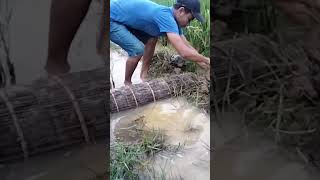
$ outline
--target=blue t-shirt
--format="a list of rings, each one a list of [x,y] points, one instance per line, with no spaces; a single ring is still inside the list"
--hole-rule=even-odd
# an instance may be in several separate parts
[[[175,33],[181,35],[182,31],[175,19],[173,13],[173,8],[160,5],[153,2],[149,0],[110,0],[110,20],[118,22],[127,26],[131,28],[139,30],[144,32],[152,36],[156,37],[161,36],[166,34],[164,33],[170,32]]]

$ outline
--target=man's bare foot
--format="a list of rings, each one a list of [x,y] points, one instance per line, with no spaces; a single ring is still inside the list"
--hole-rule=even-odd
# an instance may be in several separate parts
[[[47,62],[46,66],[45,67],[46,72],[47,70],[48,75],[56,75],[65,74],[69,72],[70,70],[70,65],[67,63],[61,63],[63,64],[55,63]]]
[[[140,74],[140,78],[144,83],[148,78],[148,69],[146,70],[141,70]]]
[[[124,85],[127,86],[131,86],[132,84],[132,82],[130,81],[124,81]]]
[[[146,75],[144,76],[140,76],[140,79],[143,81],[141,82],[146,82],[148,79]]]

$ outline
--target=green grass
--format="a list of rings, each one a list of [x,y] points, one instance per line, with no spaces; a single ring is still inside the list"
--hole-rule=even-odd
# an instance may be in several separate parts
[[[111,158],[110,175],[112,180],[131,179],[138,179],[140,174],[144,173],[146,169],[150,169],[150,165],[147,158],[153,157],[154,154],[165,149],[164,142],[164,138],[162,134],[158,131],[153,131],[151,132],[146,132],[143,137],[140,143],[134,144],[129,144],[121,142],[117,142],[111,146]]]
[[[113,154],[114,154],[111,161],[111,178],[112,180],[125,179],[137,179],[138,177],[138,173],[136,172],[135,171],[134,167],[141,165],[140,159],[141,160],[144,154],[143,149],[138,145],[134,145],[130,146],[120,142],[115,144],[111,147]]]

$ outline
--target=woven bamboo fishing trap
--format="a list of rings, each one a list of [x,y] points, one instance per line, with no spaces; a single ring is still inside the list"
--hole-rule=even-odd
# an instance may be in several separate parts
[[[133,85],[132,87],[123,87],[109,91],[108,75],[104,68],[68,74],[63,76],[39,79],[29,86],[21,87],[14,86],[0,91],[0,163],[12,160],[24,158],[67,146],[75,144],[86,143],[92,143],[98,138],[104,138],[108,136],[109,120],[109,113],[118,112],[138,107],[148,103],[178,95],[182,91],[198,84],[197,80],[193,74],[185,74],[173,76],[165,79],[156,79],[140,84]]]

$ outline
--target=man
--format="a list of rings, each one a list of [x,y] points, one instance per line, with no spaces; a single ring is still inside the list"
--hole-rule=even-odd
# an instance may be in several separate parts
[[[181,29],[187,26],[194,18],[203,23],[204,19],[200,13],[200,4],[199,0],[177,0],[177,3],[172,7],[168,7],[157,4],[149,0],[111,0],[110,5],[110,40],[116,44],[117,44],[127,52],[129,57],[126,62],[126,67],[124,84],[128,85],[132,84],[131,79],[133,73],[140,59],[143,59],[142,69],[139,77],[144,81],[147,77],[147,75],[158,37],[165,35],[167,36],[169,41],[177,51],[184,59],[188,59],[195,62],[203,68],[208,69],[210,64],[210,59],[201,55],[192,47],[183,34]]]
[[[171,8],[158,5],[147,0],[119,0],[119,1],[110,1],[110,35],[111,40],[123,46],[127,52],[131,49],[135,54],[130,53],[126,66],[125,83],[127,85],[131,84],[131,77],[138,62],[143,54],[143,67],[141,73],[141,78],[145,80],[150,63],[150,60],[153,54],[158,36],[167,34],[169,40],[177,50],[180,55],[185,58],[196,61],[202,67],[209,68],[209,59],[201,55],[193,48],[189,44],[181,32],[181,27],[187,26],[194,17],[203,21],[200,11],[200,4],[198,0],[178,0],[175,8]],[[69,72],[70,68],[67,58],[70,45],[76,33],[90,6],[91,0],[52,0],[50,22],[49,43],[48,56],[45,68],[48,74],[61,74]],[[119,11],[119,13],[126,14],[122,18],[126,19],[128,14],[132,15],[137,14],[135,21],[131,21],[127,24],[119,18],[121,14],[115,15],[115,11],[119,10],[119,3],[126,5],[132,4],[133,10],[129,13]],[[128,39],[117,39],[117,33],[121,33],[121,29],[128,32],[122,34],[132,37],[130,42],[138,48],[138,50],[130,48],[130,43],[125,43]],[[151,21],[148,23],[144,20],[138,22],[136,20],[152,16],[151,8],[160,14],[158,21]],[[140,9],[135,4],[146,4],[142,7],[146,7],[151,9]],[[153,33],[154,28],[161,28],[163,32]],[[142,30],[136,27],[141,27],[141,23],[147,24]],[[143,14],[136,12],[138,10],[141,12],[149,12]],[[137,22],[137,26],[129,24],[133,24]],[[102,0],[104,6],[106,1]],[[167,23],[167,18],[171,19]],[[157,24],[162,25],[157,27]],[[134,9],[136,6],[138,9]],[[106,19],[107,17],[102,17]],[[138,42],[138,44],[133,43]]]

